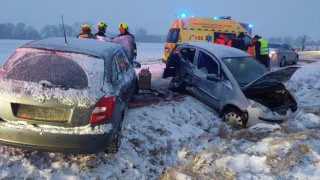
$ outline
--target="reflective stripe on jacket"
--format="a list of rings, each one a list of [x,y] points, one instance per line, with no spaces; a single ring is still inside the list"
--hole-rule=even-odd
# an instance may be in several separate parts
[[[268,43],[266,39],[262,38],[260,38],[257,40],[261,43],[260,50],[260,55],[268,55],[269,53],[268,47]]]

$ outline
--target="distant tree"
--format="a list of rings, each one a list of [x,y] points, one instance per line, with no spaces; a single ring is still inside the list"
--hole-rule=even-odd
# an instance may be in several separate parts
[[[268,39],[269,43],[277,43],[282,42],[282,38],[278,37],[272,37]]]
[[[293,37],[291,36],[287,36],[283,38],[283,43],[285,43],[291,45],[293,44]]]
[[[18,23],[15,28],[15,32],[14,30],[13,34],[16,40],[17,39],[24,39],[26,34],[26,25],[23,23]]]
[[[298,37],[298,38],[301,43],[301,51],[304,51],[306,47],[306,43],[308,39],[309,38],[305,35],[301,36]]]
[[[42,37],[46,38],[49,37],[56,37],[63,36],[63,33],[62,32],[57,25],[47,25],[45,26],[44,26],[40,32]]]
[[[146,29],[142,28],[137,28],[136,30],[135,28],[134,34],[137,42],[141,42],[156,43],[164,42],[164,36],[158,35],[149,35]]]
[[[40,33],[32,27],[28,26],[25,30],[25,36],[21,39],[32,40],[40,39],[41,37]]]
[[[147,30],[143,28],[139,28],[135,29],[135,34],[140,36],[144,36],[148,35]]]
[[[5,24],[0,24],[0,38],[3,39],[13,39],[14,37],[13,33],[15,29],[15,26],[11,23],[3,23]]]
[[[72,26],[68,25],[64,25],[65,33],[66,31],[66,36],[71,37],[76,37],[77,33],[77,32]],[[62,36],[64,36],[63,27],[63,26],[61,23],[58,27],[58,30],[59,28],[62,34]]]

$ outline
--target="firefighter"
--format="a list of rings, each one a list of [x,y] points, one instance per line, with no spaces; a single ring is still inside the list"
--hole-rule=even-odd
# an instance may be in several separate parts
[[[133,51],[133,55],[134,55],[133,59],[136,59],[137,53],[137,49],[134,36],[127,30],[129,29],[127,24],[124,22],[123,22],[119,24],[118,27],[120,34],[119,33],[118,37],[128,35],[132,37],[133,39],[134,46]]]
[[[87,24],[83,24],[81,27],[82,33],[78,34],[77,37],[78,38],[89,38],[93,39],[96,37],[91,33],[91,29],[89,25]]]
[[[262,36],[256,35],[254,37],[255,52],[256,54],[256,59],[257,59],[269,69],[270,59],[269,55],[268,42],[266,39],[261,37]]]
[[[106,33],[107,24],[104,22],[100,21],[100,23],[99,21],[97,25],[98,31],[99,32],[95,33],[95,36],[99,36],[106,37],[105,33]]]
[[[100,23],[99,21],[97,25],[98,31],[98,32],[94,34],[96,35],[94,35],[97,40],[104,41],[111,41],[111,39],[106,37],[105,33],[106,33],[107,24],[104,22],[100,21]]]

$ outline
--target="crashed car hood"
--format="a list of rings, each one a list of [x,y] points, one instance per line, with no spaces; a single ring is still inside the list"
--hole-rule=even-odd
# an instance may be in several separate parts
[[[295,72],[296,70],[300,68],[301,67],[295,66],[291,66],[293,67],[288,67],[282,68],[278,70],[269,72],[265,74],[264,75],[243,87],[242,90],[245,90],[258,84],[260,84],[264,82],[281,82],[283,83],[289,80]]]

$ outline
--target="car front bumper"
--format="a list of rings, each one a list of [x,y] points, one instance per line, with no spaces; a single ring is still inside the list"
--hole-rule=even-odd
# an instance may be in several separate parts
[[[249,126],[254,125],[260,123],[275,123],[279,124],[291,119],[292,119],[296,116],[299,111],[299,107],[295,112],[293,112],[289,109],[286,111],[284,115],[282,115],[275,113],[273,115],[267,114],[269,115],[264,114],[259,108],[247,108],[249,118],[248,121],[247,125]]]

